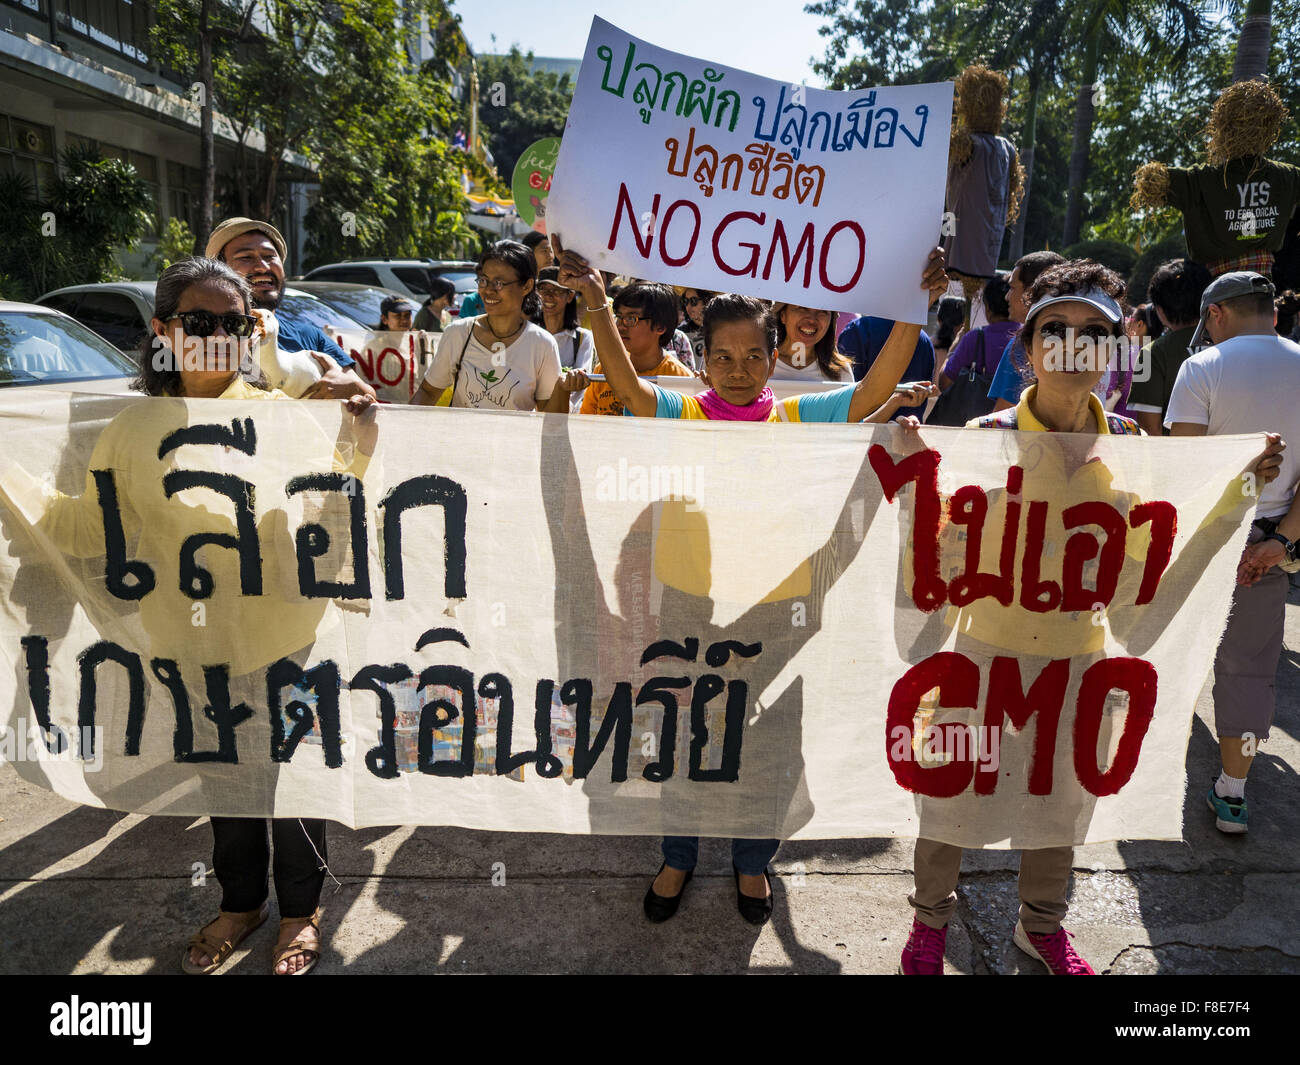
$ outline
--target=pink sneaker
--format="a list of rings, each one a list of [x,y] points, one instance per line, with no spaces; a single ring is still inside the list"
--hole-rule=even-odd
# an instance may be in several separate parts
[[[1028,933],[1018,920],[1013,936],[1014,942],[1020,949],[1042,961],[1052,975],[1096,975],[1089,965],[1075,950],[1071,942],[1073,935],[1062,928],[1051,934]]]
[[[901,955],[899,971],[901,975],[943,975],[943,960],[947,928],[934,929],[914,918],[908,941]]]

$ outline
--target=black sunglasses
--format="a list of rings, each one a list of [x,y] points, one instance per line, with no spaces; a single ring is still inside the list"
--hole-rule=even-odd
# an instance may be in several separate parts
[[[247,338],[251,336],[257,321],[254,317],[241,314],[216,314],[206,311],[198,311],[182,312],[171,316],[168,321],[179,319],[187,335],[204,338],[213,336],[219,324],[230,337]]]

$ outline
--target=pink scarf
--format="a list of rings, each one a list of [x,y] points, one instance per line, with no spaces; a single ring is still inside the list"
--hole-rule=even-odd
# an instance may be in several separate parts
[[[765,387],[751,403],[742,406],[733,404],[723,399],[711,388],[695,396],[709,420],[750,421],[766,421],[771,413],[775,397],[770,387]]]

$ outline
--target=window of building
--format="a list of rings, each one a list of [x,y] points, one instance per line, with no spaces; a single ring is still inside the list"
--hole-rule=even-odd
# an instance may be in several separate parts
[[[56,174],[53,132],[52,127],[26,122],[0,113],[0,172],[20,174],[31,183],[34,195],[38,198],[48,195]]]

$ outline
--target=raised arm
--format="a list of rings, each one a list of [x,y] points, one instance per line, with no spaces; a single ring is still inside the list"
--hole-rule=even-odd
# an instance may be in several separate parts
[[[577,290],[590,316],[597,356],[606,380],[623,406],[634,415],[641,417],[654,417],[657,409],[657,396],[650,384],[639,378],[617,331],[613,315],[607,304],[603,281],[599,272],[572,250],[564,250],[560,256],[558,281],[563,285]]]
[[[896,322],[884,346],[867,373],[857,385],[850,404],[847,421],[860,422],[883,405],[898,384],[913,355],[921,329],[919,325]],[[936,246],[930,253],[920,286],[929,291],[932,300],[942,295],[950,283],[944,268],[944,251]]]

